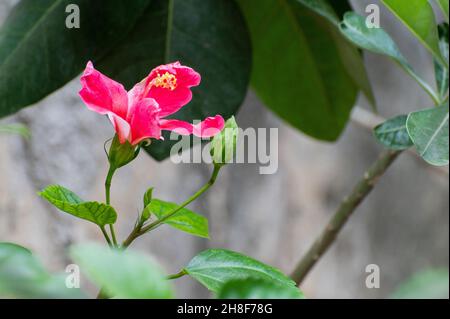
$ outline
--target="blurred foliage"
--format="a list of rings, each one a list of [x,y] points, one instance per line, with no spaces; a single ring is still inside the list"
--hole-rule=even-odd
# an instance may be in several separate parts
[[[0,133],[13,134],[17,134],[27,139],[31,138],[31,134],[27,126],[26,126],[22,124],[0,124]]]
[[[409,279],[398,287],[391,296],[392,298],[401,299],[449,299],[449,273],[448,269],[440,268],[442,269],[431,269],[422,271],[415,274]]]

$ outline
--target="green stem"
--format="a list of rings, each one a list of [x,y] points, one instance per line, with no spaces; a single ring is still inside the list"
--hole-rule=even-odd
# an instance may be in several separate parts
[[[108,246],[112,247],[112,244],[110,239],[104,227],[105,226],[99,226],[108,244]]]
[[[300,261],[291,275],[291,278],[299,285],[316,263],[333,243],[350,216],[371,191],[378,180],[386,171],[402,151],[385,150],[370,168],[365,173],[363,177],[354,188],[348,197],[343,200],[339,207],[326,226]]]
[[[167,276],[167,279],[170,280],[176,279],[185,276],[183,275],[187,275],[187,273],[184,269],[179,272],[178,273]]]
[[[437,93],[429,86],[427,82],[426,82],[414,72],[412,68],[408,65],[404,65],[400,64],[403,68],[419,85],[425,92],[429,95],[436,105],[440,105],[441,104],[441,100]]]
[[[125,241],[123,242],[122,247],[125,248],[129,246],[136,238],[154,229],[163,223],[175,214],[180,210],[195,200],[213,185],[218,175],[221,166],[215,164],[214,170],[210,179],[205,185],[200,188],[197,192],[184,202],[175,208],[170,211],[162,218],[144,227],[135,227]]]
[[[109,205],[110,205],[110,194],[111,184],[112,178],[114,174],[116,169],[111,166],[110,166],[105,182],[105,190],[106,204]],[[118,247],[115,233],[114,226],[113,224],[109,224],[109,228],[111,233],[112,239],[112,241],[115,247]]]

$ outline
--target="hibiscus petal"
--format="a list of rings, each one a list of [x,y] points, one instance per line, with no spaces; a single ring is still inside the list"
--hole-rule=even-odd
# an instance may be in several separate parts
[[[122,84],[119,83],[111,79],[94,69],[92,62],[89,61],[81,78],[82,89],[80,90],[79,94],[89,109],[100,114],[107,114],[111,112],[123,118],[126,118],[128,106],[128,100],[127,93]]]
[[[193,125],[187,122],[179,120],[174,119],[172,120],[162,119],[164,120],[160,120],[160,127],[162,130],[166,130],[173,131],[181,135],[191,135],[193,132]]]
[[[129,123],[119,116],[109,111],[108,116],[109,118],[114,127],[119,139],[119,141],[121,144],[123,143],[130,138],[130,127]]]
[[[178,83],[181,86],[190,87],[197,86],[201,83],[201,78],[200,74],[191,68],[189,67],[183,66],[179,65],[181,66],[175,68],[176,70],[176,75]]]
[[[193,134],[200,137],[210,137],[214,136],[219,133],[224,128],[225,124],[225,122],[222,116],[218,115],[214,116],[216,117],[209,117],[207,118],[203,121],[195,125],[194,126],[193,130]]]
[[[149,92],[148,97],[155,99],[158,103],[161,109],[160,117],[164,117],[170,115],[176,112],[191,101],[192,97],[192,93],[190,89],[182,86],[178,86],[177,88],[172,91],[164,88],[155,87],[151,88]]]
[[[225,124],[224,119],[219,114],[214,117],[208,117],[203,121],[197,124],[193,125],[187,122],[179,120],[167,120],[165,119],[160,121],[160,126],[162,130],[170,130],[182,135],[188,135],[193,134],[199,137],[211,137],[219,133],[223,128]]]
[[[157,101],[161,109],[160,117],[164,117],[176,112],[190,101],[192,97],[191,87],[199,85],[201,78],[200,74],[191,68],[181,65],[178,61],[173,63],[158,66],[151,71],[145,82],[145,88],[144,93],[146,97],[153,98]]]
[[[161,139],[161,130],[159,127],[159,115],[158,117],[159,110],[158,103],[153,99],[146,98],[139,101],[135,104],[131,112],[130,118],[131,134],[131,144],[135,145],[145,139],[152,138]]]

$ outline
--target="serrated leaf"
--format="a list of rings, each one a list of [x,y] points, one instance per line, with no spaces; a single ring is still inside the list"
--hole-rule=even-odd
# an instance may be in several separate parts
[[[428,0],[410,0],[406,1],[402,0],[381,0],[386,6],[414,35],[434,56],[441,64],[448,66],[448,62],[442,57],[438,43],[438,34],[436,28],[436,23],[433,10]]]
[[[280,285],[272,281],[249,278],[247,279],[242,279],[227,281],[222,287],[217,295],[217,299],[303,299],[304,297],[303,293],[296,287],[291,287],[283,285]]]
[[[232,280],[252,278],[266,280],[287,287],[296,287],[295,282],[285,275],[279,270],[273,267],[269,266],[250,257],[232,251],[221,249],[208,249],[195,256],[184,269],[187,274],[198,281],[211,291],[218,292],[226,282]]]
[[[345,42],[332,24],[321,16],[317,15],[297,1],[247,0],[238,1],[247,19],[252,38],[253,54],[252,85],[264,104],[289,124],[307,134],[319,139],[333,141],[337,139],[347,123],[352,108],[357,97],[358,89],[345,63],[341,58],[341,44],[336,39]]]
[[[185,208],[181,208],[177,213],[162,222],[166,224],[175,228],[196,236],[207,238],[209,237],[208,228],[208,220],[204,217]],[[180,205],[174,204],[176,203],[167,202],[157,199],[152,199],[151,203],[146,208],[159,219],[163,218]]]
[[[65,212],[82,219],[90,221],[100,226],[104,226],[107,224],[114,224],[117,218],[117,214],[113,207],[102,203],[94,202],[84,202],[73,192],[59,185],[50,185],[38,194],[44,198],[56,207]]]
[[[448,102],[446,104],[441,106],[410,113],[407,119],[407,127],[408,133],[416,148],[421,157],[431,165],[439,166],[448,165],[449,163],[449,106]]]
[[[387,148],[395,150],[403,150],[411,147],[413,144],[409,136],[407,131],[406,126],[407,115],[401,115],[388,120],[374,128],[374,134],[377,140],[383,145]]]
[[[251,62],[251,50],[249,37],[245,22],[234,0],[162,0],[152,2],[126,40],[96,66],[111,77],[123,83],[129,88],[144,78],[154,66],[178,60],[183,64],[193,68],[201,74],[202,80],[200,86],[193,88],[193,99],[172,117],[190,122],[219,114],[227,119],[236,113],[246,94],[250,76]],[[164,132],[165,141],[154,141],[145,148],[156,160],[163,160],[169,156],[171,147],[177,142],[169,139],[170,133]]]
[[[0,243],[0,296],[10,298],[82,298],[86,296],[77,288],[67,288],[65,281],[67,275],[51,275],[43,268],[41,264],[31,253],[27,248],[11,243]]]
[[[76,263],[80,265],[82,272],[99,287],[103,288],[108,296],[118,298],[155,299],[167,299],[173,296],[172,290],[164,272],[158,264],[151,258],[134,252],[129,250],[125,251],[116,249],[111,249],[107,247],[94,244],[74,245],[70,251],[72,257]]]
[[[449,70],[435,59],[434,60],[434,65],[436,82],[438,90],[441,100],[445,99],[448,93],[449,83]],[[447,23],[443,23],[438,26],[439,40],[439,44],[442,55],[447,61],[449,58],[449,26]]]
[[[0,117],[11,114],[26,106],[38,101],[62,86],[80,73],[88,60],[96,61],[105,55],[122,39],[127,35],[148,4],[150,0],[135,0],[131,1],[119,0],[22,0],[14,7],[0,30]],[[80,13],[80,28],[66,28],[66,19],[71,12],[64,12],[69,4],[77,5]]]

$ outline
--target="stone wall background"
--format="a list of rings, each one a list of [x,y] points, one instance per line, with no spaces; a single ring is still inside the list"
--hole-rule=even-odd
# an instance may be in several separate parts
[[[237,118],[241,127],[279,127],[279,169],[275,175],[258,175],[258,166],[251,164],[232,165],[223,169],[216,185],[190,208],[206,215],[210,221],[211,240],[198,239],[165,226],[137,241],[133,248],[152,254],[171,272],[177,271],[198,252],[209,247],[220,247],[239,251],[278,267],[288,274],[320,231],[339,203],[381,150],[368,131],[350,123],[338,143],[330,144],[316,141],[287,126],[264,108],[253,93],[249,93]],[[65,254],[67,247],[74,243],[103,240],[96,227],[57,211],[37,196],[35,192],[49,184],[56,183],[66,186],[86,199],[103,200],[103,182],[107,167],[102,147],[105,140],[111,137],[112,131],[106,120],[87,110],[78,98],[79,83],[77,79],[35,105],[0,122],[21,122],[29,126],[33,136],[28,142],[17,136],[0,135],[0,240],[16,242],[31,248],[51,270],[62,271],[70,261]],[[306,279],[303,289],[310,298],[384,298],[401,282],[415,272],[429,267],[448,266],[449,254],[448,175],[437,175],[413,156],[404,154],[389,170],[349,222],[334,245]],[[200,164],[176,165],[168,161],[160,163],[142,154],[133,164],[121,169],[115,177],[112,190],[113,203],[120,213],[118,235],[122,239],[131,230],[145,190],[154,185],[156,197],[173,201],[183,201],[208,179],[210,166]],[[428,106],[430,101],[414,82],[390,61],[380,56],[366,54],[366,62],[381,114],[387,117]],[[432,62],[429,55],[391,14],[382,9],[382,25],[397,40],[402,51],[422,76],[433,83]],[[179,297],[207,297],[206,291],[187,277],[175,281]],[[381,267],[381,289],[365,288],[365,266],[373,262]],[[5,17],[16,0],[1,0],[0,5],[0,24]],[[355,8],[362,12],[368,1],[353,1]],[[358,104],[366,105],[362,98]]]

